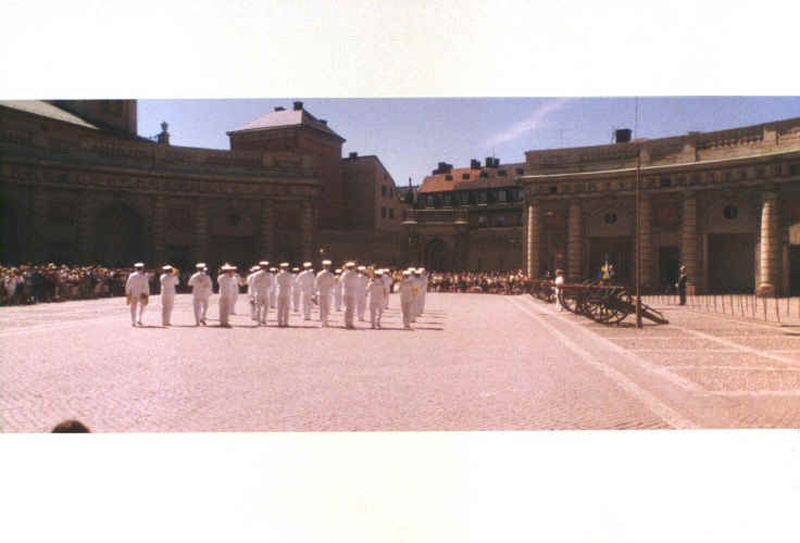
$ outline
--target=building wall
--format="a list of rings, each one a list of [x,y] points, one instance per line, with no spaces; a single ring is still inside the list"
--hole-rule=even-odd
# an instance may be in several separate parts
[[[756,292],[767,294],[800,291],[800,251],[793,249],[791,230],[800,218],[800,118],[719,132],[598,147],[526,153],[529,174],[520,178],[526,189],[526,217],[533,216],[532,235],[526,235],[523,246],[533,250],[526,260],[527,273],[539,275],[558,266],[566,270],[569,281],[577,281],[598,276],[600,267],[606,260],[615,265],[618,281],[631,285],[635,280],[637,235],[635,195],[637,157],[641,151],[641,222],[638,234],[641,245],[642,285],[650,291],[663,291],[675,282],[680,264],[687,265],[690,287],[698,292]]]
[[[63,262],[126,265],[140,259],[154,266],[170,261],[181,266],[201,260],[213,265],[229,259],[243,265],[262,258],[274,259],[291,252],[294,262],[310,258],[315,247],[312,203],[319,192],[320,183],[314,176],[314,168],[308,157],[293,153],[233,152],[184,148],[133,140],[0,107],[0,196],[3,212],[3,262]],[[284,246],[287,239],[292,241],[292,247]]]

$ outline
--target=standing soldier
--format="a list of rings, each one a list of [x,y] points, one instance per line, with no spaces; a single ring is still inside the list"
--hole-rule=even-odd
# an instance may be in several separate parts
[[[304,262],[303,265],[304,271],[298,275],[294,282],[294,288],[299,290],[300,295],[302,298],[302,305],[304,320],[311,320],[312,298],[314,291],[314,285],[315,277],[311,262]]]
[[[300,302],[302,291],[298,286],[297,280],[300,274],[300,269],[297,267],[293,267],[291,275],[293,281],[292,285],[292,298],[293,312],[297,313],[299,312]]]
[[[424,267],[419,269],[420,275],[420,296],[419,309],[418,313],[421,315],[424,313],[425,303],[428,286],[428,275]]]
[[[679,294],[680,301],[680,305],[686,305],[686,298],[687,290],[688,278],[685,265],[680,265],[680,274],[679,278],[677,282],[677,286]]]
[[[239,281],[236,272],[237,267],[226,263],[221,268],[221,275],[219,275],[217,280],[219,288],[219,312],[220,326],[225,327],[230,327],[229,320],[229,316],[232,312],[236,294],[239,287]]]
[[[196,266],[196,273],[191,276],[187,284],[192,287],[193,303],[196,325],[206,325],[206,314],[208,307],[209,299],[212,293],[213,287],[211,279],[207,274],[207,269],[205,263],[198,263]]]
[[[289,263],[280,263],[280,273],[276,276],[275,281],[277,293],[277,315],[279,327],[288,327],[289,323],[289,316],[292,286],[293,280],[289,270]]]
[[[328,327],[328,320],[330,309],[331,295],[336,283],[336,278],[330,271],[330,267],[332,263],[329,259],[322,262],[323,269],[316,277],[313,289],[317,291],[320,316],[322,327]]]
[[[246,280],[248,300],[250,308],[250,312],[251,320],[258,322],[257,309],[257,294],[255,286],[255,279],[257,274],[261,269],[259,265],[255,265],[250,268],[250,273],[247,275]]]
[[[166,265],[162,267],[163,272],[160,278],[161,290],[162,314],[162,326],[171,326],[171,316],[174,306],[176,292],[176,288],[179,283],[178,270],[169,265]]]
[[[403,319],[403,324],[405,329],[410,329],[413,315],[414,295],[415,286],[410,270],[404,270],[402,273],[402,279],[400,283],[399,288],[402,315]]]
[[[134,264],[134,272],[130,274],[126,283],[125,291],[128,303],[130,307],[132,326],[143,326],[142,319],[144,309],[148,302],[150,291],[148,277],[144,270],[144,263],[138,262]]]
[[[355,270],[355,265],[352,261],[345,264],[345,272],[342,274],[341,279],[343,290],[345,310],[345,327],[351,329],[355,328],[354,323],[354,314],[356,309],[358,292],[360,285],[360,280],[359,276]]]
[[[386,286],[383,280],[383,270],[379,269],[374,272],[374,277],[368,282],[367,290],[369,297],[369,305],[371,324],[371,328],[381,329],[381,317],[385,304]]]
[[[238,273],[236,266],[233,266],[235,270],[234,269],[233,277],[235,278],[237,287],[233,292],[231,296],[231,301],[230,314],[235,315],[236,313],[235,309],[238,299],[240,292],[239,286],[246,283]]]
[[[342,269],[335,269],[335,277],[336,281],[334,287],[334,294],[335,308],[337,312],[341,312],[342,302],[342,283],[341,279]]]
[[[259,264],[260,271],[255,274],[253,285],[256,297],[256,318],[259,324],[266,325],[270,302],[270,292],[273,286],[274,278],[269,269],[269,261],[261,261]]]
[[[273,267],[269,270],[272,277],[272,287],[270,293],[269,304],[270,308],[274,309],[276,308],[277,292],[277,283],[276,279],[278,274],[278,268]]]
[[[561,269],[556,269],[556,277],[554,282],[554,286],[556,309],[559,311],[563,311],[561,291],[562,287],[565,282],[565,278]]]
[[[384,291],[385,299],[384,309],[388,309],[389,305],[389,296],[391,292],[392,282],[392,278],[390,270],[386,268],[382,270],[381,277],[385,287]]]
[[[413,286],[412,291],[413,298],[411,312],[411,323],[415,322],[420,313],[421,289],[422,285],[421,274],[421,268],[413,268],[410,270],[411,278],[411,282]]]
[[[357,309],[358,320],[363,322],[365,319],[367,288],[367,283],[369,282],[369,278],[366,273],[366,266],[358,266],[358,278]]]

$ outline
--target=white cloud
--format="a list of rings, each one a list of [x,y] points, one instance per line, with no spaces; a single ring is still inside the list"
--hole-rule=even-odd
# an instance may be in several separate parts
[[[534,111],[532,115],[526,119],[515,123],[503,131],[491,137],[487,142],[488,147],[514,140],[524,135],[529,135],[539,128],[544,125],[544,119],[553,112],[558,111],[564,108],[571,99],[566,98],[559,98],[544,104]]]

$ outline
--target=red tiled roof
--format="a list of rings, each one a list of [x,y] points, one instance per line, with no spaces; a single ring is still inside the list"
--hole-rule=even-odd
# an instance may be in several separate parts
[[[429,193],[504,187],[516,185],[513,179],[517,175],[516,170],[523,167],[524,163],[501,165],[496,168],[483,168],[479,169],[461,168],[454,168],[449,174],[439,174],[427,176],[420,187],[417,193]],[[480,177],[481,172],[486,172],[488,177]],[[505,176],[499,175],[500,170],[507,172]],[[469,174],[469,179],[463,179],[463,174]],[[452,176],[452,180],[447,180],[447,176]]]

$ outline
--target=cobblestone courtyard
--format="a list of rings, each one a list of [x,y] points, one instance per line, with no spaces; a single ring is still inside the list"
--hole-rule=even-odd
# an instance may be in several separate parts
[[[403,330],[396,295],[384,317],[384,330],[371,330],[367,321],[354,331],[342,329],[342,313],[335,313],[332,328],[325,329],[293,312],[288,329],[277,329],[272,311],[268,328],[252,327],[245,298],[241,296],[231,330],[216,326],[216,296],[211,300],[209,326],[197,328],[193,323],[190,296],[178,296],[171,328],[160,328],[160,300],[156,295],[145,313],[145,328],[132,328],[122,298],[0,309],[0,426],[4,432],[43,432],[65,418],[78,418],[98,432],[523,430],[582,429],[800,427],[800,328],[789,325],[777,326],[700,313],[674,306],[656,307],[665,311],[672,324],[638,331],[630,327],[606,328],[524,296],[429,294],[425,313],[412,332]]]

